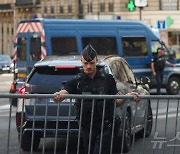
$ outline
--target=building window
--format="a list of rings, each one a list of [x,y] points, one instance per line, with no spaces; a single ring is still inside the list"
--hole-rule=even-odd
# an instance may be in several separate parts
[[[36,0],[35,4],[36,2],[36,4],[40,4],[40,0]]]
[[[89,2],[88,5],[88,12],[91,13],[93,8],[92,7],[92,2]]]
[[[53,15],[54,11],[54,6],[51,6],[51,12]]]
[[[168,41],[169,47],[171,50],[169,51],[173,51],[174,49],[176,56],[176,58],[180,59],[180,32],[177,32],[173,31],[175,32],[171,31],[173,32],[168,32]]]
[[[103,2],[99,4],[100,6],[100,12],[105,12],[105,3]]]
[[[179,0],[161,0],[161,5],[160,6],[161,10],[171,10],[169,11],[174,10],[178,10],[178,4]]]
[[[45,6],[44,9],[44,13],[47,13],[47,6]]]
[[[80,4],[79,7],[79,14],[83,15],[83,11],[84,10],[83,6],[84,8],[83,4]]]
[[[72,13],[72,5],[69,4],[68,7],[68,13]]]
[[[109,12],[113,12],[114,10],[114,3],[113,2],[109,2]]]
[[[62,5],[60,7],[60,13],[64,13],[64,9]]]

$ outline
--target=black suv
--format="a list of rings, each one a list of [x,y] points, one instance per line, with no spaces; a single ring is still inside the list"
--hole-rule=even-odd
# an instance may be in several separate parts
[[[19,99],[18,102],[16,117],[17,128],[19,135],[22,134],[21,139],[21,148],[26,151],[31,150],[31,146],[32,134],[34,135],[33,139],[33,150],[37,150],[40,142],[40,138],[44,138],[44,129],[46,133],[45,137],[55,137],[56,133],[60,137],[66,136],[68,130],[70,136],[77,136],[79,128],[78,126],[75,107],[74,103],[76,102],[75,99],[72,99],[70,104],[70,99],[65,99],[60,105],[60,107],[52,101],[52,98],[47,99],[45,98],[33,98],[29,99]],[[82,71],[80,56],[69,56],[63,57],[51,56],[36,63],[30,74],[28,76],[26,81],[24,85],[19,91],[25,91],[31,94],[52,94],[60,90],[66,82]],[[138,104],[130,100],[127,100],[126,107],[118,107],[116,111],[116,116],[121,121],[124,117],[124,111],[128,112],[125,115],[126,120],[124,129],[126,129],[124,137],[124,150],[127,151],[130,149],[131,142],[131,138],[132,134],[137,132],[143,137],[145,127],[146,126],[145,136],[149,136],[152,128],[152,112],[151,107],[150,100],[142,99]],[[99,62],[97,68],[102,70],[108,73],[112,74],[117,84],[117,89],[125,94],[134,90],[143,95],[149,95],[148,88],[144,83],[137,82],[137,81],[131,69],[127,63],[123,58],[116,56],[110,56],[108,57],[99,57]],[[117,133],[115,139],[121,137],[122,137],[122,130],[123,126],[119,125]],[[147,117],[145,115],[145,110],[148,106],[148,112]],[[71,108],[70,119],[69,116],[69,109],[71,103]],[[148,123],[145,125],[144,118],[145,116]],[[134,125],[134,116],[136,116],[136,122]],[[68,121],[70,121],[70,128],[68,129]],[[137,104],[137,110],[136,115],[134,110],[135,110]],[[58,128],[57,125],[57,119],[58,121]],[[118,122],[121,124],[124,122]]]

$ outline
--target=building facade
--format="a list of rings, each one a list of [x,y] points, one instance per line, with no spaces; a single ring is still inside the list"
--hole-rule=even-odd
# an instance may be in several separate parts
[[[156,28],[160,29],[161,39],[167,44],[175,48],[179,53],[180,39],[180,17],[179,19],[180,11],[180,0],[147,0],[147,6],[139,7],[134,5],[137,0],[1,0],[0,3],[0,54],[8,54],[11,56],[13,53],[13,44],[16,32],[16,28],[19,21],[23,19],[42,18],[57,18],[80,19],[95,19],[99,20],[103,19],[128,20],[142,20],[150,26]]]

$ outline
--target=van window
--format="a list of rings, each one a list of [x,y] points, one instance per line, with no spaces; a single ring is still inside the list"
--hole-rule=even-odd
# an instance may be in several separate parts
[[[93,46],[96,51],[97,51],[98,55],[118,55],[117,47],[116,38],[114,37],[82,37],[82,40],[83,48],[87,46],[89,43]]]
[[[148,55],[148,51],[147,47],[146,38],[144,37],[122,37],[122,42],[123,56],[126,57],[141,57],[146,56]]]
[[[76,38],[74,37],[53,37],[51,38],[52,54],[54,55],[58,55],[62,56],[63,55],[76,54],[78,53],[77,49],[77,45]]]
[[[32,61],[36,61],[40,60],[41,56],[41,38],[39,37],[35,38],[31,38],[30,47],[30,60]]]
[[[24,37],[20,37],[22,38],[18,38],[17,43],[17,60],[24,61],[26,60],[26,55],[27,43],[27,39]]]

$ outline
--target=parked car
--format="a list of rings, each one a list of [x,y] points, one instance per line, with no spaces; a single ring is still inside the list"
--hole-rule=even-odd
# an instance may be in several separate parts
[[[13,69],[14,65],[12,60],[9,55],[0,55],[0,72],[4,73],[7,72],[9,73],[13,71]]]
[[[23,109],[22,104],[23,99],[19,99],[17,109],[16,117],[16,121],[18,133],[20,136],[20,126],[22,126],[21,148],[26,151],[32,150],[31,149],[32,130],[34,130],[33,150],[37,150],[40,142],[40,138],[43,138],[44,129],[45,123],[45,119],[47,120],[46,137],[55,137],[56,127],[57,113],[56,113],[58,105],[51,100],[53,99],[49,99],[41,98],[32,98],[30,99],[24,99],[25,106]],[[52,94],[60,90],[64,83],[77,75],[82,69],[80,60],[80,56],[72,56],[60,57],[55,56],[51,57],[47,57],[46,59],[42,60],[35,64],[25,83],[21,89],[20,87],[20,93],[25,91],[31,94]],[[118,123],[115,128],[115,132],[114,136],[115,142],[120,147],[119,139],[122,138],[123,123],[123,119],[126,118],[125,123],[124,144],[123,148],[125,152],[129,151],[131,146],[131,137],[134,133],[138,133],[142,137],[146,128],[145,135],[146,137],[151,134],[152,124],[153,119],[150,100],[142,99],[137,105],[137,110],[135,113],[136,103],[129,99],[128,99],[123,107],[117,107],[116,111],[116,115]],[[141,78],[138,83],[130,67],[124,59],[120,57],[116,56],[111,56],[105,57],[101,56],[103,57],[99,57],[99,62],[97,68],[108,73],[112,74],[117,84],[117,89],[124,94],[132,91],[136,91],[142,95],[149,95],[148,89],[147,82],[139,82],[147,79],[145,78]],[[67,127],[69,119],[68,117],[69,113],[69,100],[65,99],[60,105],[59,111],[58,124],[58,137],[66,136],[67,132]],[[70,120],[70,127],[69,131],[71,136],[77,136],[78,132],[78,125],[76,116],[75,103],[74,101],[72,104]],[[48,103],[48,107],[47,118],[45,114],[46,110],[46,101]],[[145,116],[145,108],[147,108],[147,116]],[[36,122],[33,128],[33,119]],[[136,115],[136,123],[134,123],[134,118]],[[146,118],[147,123],[145,124],[144,118]],[[24,118],[21,124],[21,117]],[[35,104],[36,108],[33,108]],[[22,115],[22,111],[24,111]],[[33,112],[35,115],[34,117]]]

